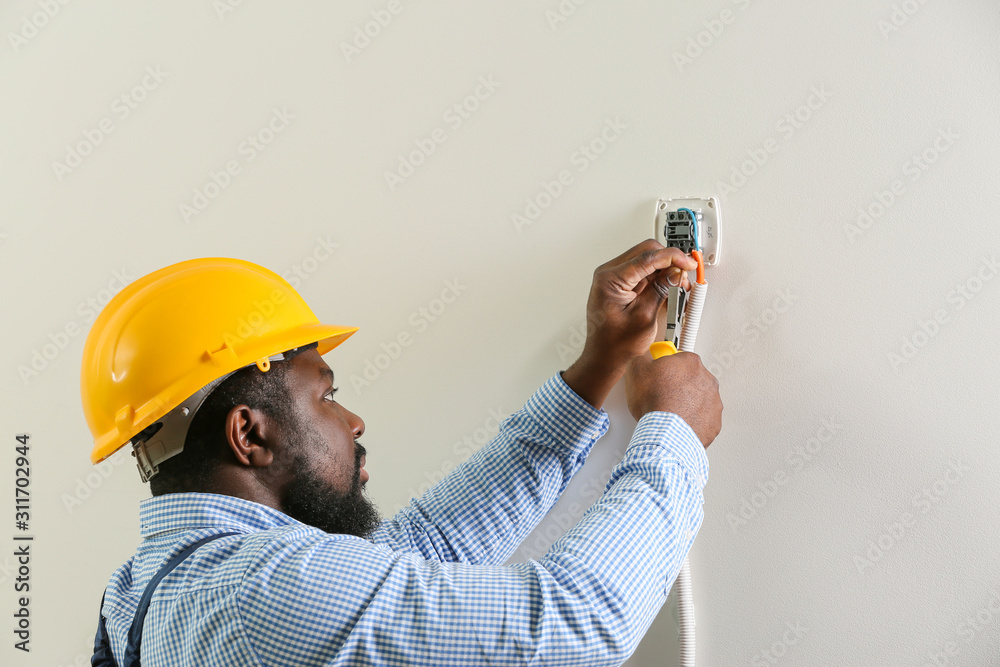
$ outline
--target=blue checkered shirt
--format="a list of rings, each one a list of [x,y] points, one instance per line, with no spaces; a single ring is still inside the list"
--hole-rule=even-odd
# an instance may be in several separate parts
[[[708,476],[708,460],[702,444],[680,416],[655,411],[640,418],[622,461],[615,466],[603,495],[541,559],[503,565],[559,497],[609,424],[607,413],[584,402],[556,373],[516,412],[502,422],[496,437],[378,529],[370,540],[320,531],[269,507],[230,496],[199,493],[165,494],[140,503],[141,542],[135,554],[111,576],[103,609],[114,654],[120,664],[136,604],[149,580],[170,557],[207,534],[236,531],[199,548],[158,584],[145,620],[141,662],[147,666],[347,665],[412,666],[535,665],[619,665],[629,657],[662,606],[703,519],[703,488]]]

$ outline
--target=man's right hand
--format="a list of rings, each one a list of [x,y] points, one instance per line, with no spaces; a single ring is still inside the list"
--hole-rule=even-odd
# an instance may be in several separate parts
[[[628,364],[625,375],[625,389],[627,402],[632,415],[637,421],[648,412],[661,411],[677,414],[690,426],[706,448],[712,443],[721,430],[723,404],[719,392],[719,381],[705,367],[696,353],[679,352],[654,360],[649,353],[634,357]]]

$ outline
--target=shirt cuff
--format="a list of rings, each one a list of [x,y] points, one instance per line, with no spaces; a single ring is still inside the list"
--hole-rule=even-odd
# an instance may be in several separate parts
[[[709,470],[709,461],[703,444],[685,420],[675,413],[652,411],[642,416],[635,429],[630,444],[630,448],[645,445],[655,445],[670,451],[676,458],[703,487],[707,483]]]
[[[540,387],[529,399],[524,406],[525,411],[552,439],[573,449],[587,449],[609,429],[610,420],[606,410],[595,408],[571,389],[558,372]]]

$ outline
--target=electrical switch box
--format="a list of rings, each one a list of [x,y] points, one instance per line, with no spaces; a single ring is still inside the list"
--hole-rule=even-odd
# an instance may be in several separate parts
[[[656,239],[666,247],[676,247],[689,254],[695,247],[696,238],[701,248],[704,263],[710,266],[719,263],[721,248],[721,217],[718,199],[714,197],[703,198],[691,197],[660,199],[656,203],[655,218]]]

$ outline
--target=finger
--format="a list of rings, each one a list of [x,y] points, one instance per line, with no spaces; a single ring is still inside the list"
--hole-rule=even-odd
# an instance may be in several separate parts
[[[688,278],[687,271],[685,271],[679,267],[671,267],[666,270],[666,275],[665,279],[668,285],[673,286],[681,286],[686,290],[690,290],[690,282]]]
[[[656,341],[666,340],[667,309],[665,306],[666,303],[665,301],[656,314]]]
[[[670,274],[666,271],[660,271],[648,277],[645,291],[637,295],[629,308],[635,317],[641,318],[646,321],[655,321],[661,307],[668,297],[671,285],[668,279]]]
[[[670,287],[679,285],[679,279],[671,282],[669,273],[665,272],[659,272],[647,278],[648,287],[655,292],[660,299],[666,299],[670,291]]]
[[[687,273],[680,268],[675,266],[664,271],[658,272],[664,274],[664,278],[669,286],[678,286],[682,285],[683,279]]]
[[[630,260],[637,255],[650,250],[658,250],[665,247],[653,238],[644,240],[613,259],[601,265],[598,270],[617,266]]]
[[[631,290],[641,280],[660,270],[675,266],[685,270],[694,270],[697,266],[697,262],[677,248],[664,248],[660,250],[650,250],[634,257],[625,264],[614,270],[624,289]]]
[[[664,271],[659,271],[649,276],[642,279],[632,290],[637,297],[652,284],[657,283],[656,289],[666,298],[670,286],[677,286],[678,284],[686,290],[690,290],[690,282],[688,281],[687,272],[677,267],[672,267],[666,270],[666,275],[661,275]]]
[[[648,277],[642,279],[633,289],[636,295],[641,294],[644,289],[649,285],[650,280]]]

